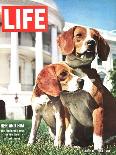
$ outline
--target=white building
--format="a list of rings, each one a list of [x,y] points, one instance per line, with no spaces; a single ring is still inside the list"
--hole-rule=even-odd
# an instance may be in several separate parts
[[[113,60],[116,59],[116,32],[115,30],[111,31],[101,30],[102,29],[97,29],[100,33],[107,41],[110,47],[110,51],[107,61],[101,61],[97,56],[95,59],[92,64],[92,67],[97,69],[97,71],[99,74],[102,80],[104,85],[105,85],[110,91],[112,87],[111,82],[109,79],[109,71],[113,69]],[[77,24],[71,23],[66,22],[65,25],[64,29],[63,30],[65,31],[72,27],[76,25]]]
[[[40,0],[0,0],[0,66],[1,70],[0,77],[0,100],[4,100],[6,107],[6,113],[8,118],[12,117],[12,118],[16,119],[21,118],[23,119],[25,115],[25,110],[24,106],[30,104],[30,98],[32,89],[35,82],[35,78],[44,65],[52,63],[55,63],[61,60],[62,60],[62,56],[57,52],[57,45],[56,40],[57,34],[61,32],[64,26],[64,21],[58,10],[56,5],[53,0],[44,0],[46,1]],[[29,33],[23,32],[20,33],[16,32],[2,32],[1,29],[2,22],[1,17],[1,6],[4,5],[47,5],[48,7],[48,22],[49,28],[48,32],[38,32],[34,33],[34,32]],[[18,101],[16,104],[16,96],[18,96]]]

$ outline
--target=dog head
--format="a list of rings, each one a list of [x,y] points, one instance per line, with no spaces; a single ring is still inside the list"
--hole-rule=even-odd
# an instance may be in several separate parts
[[[58,63],[60,64],[52,64],[45,67],[42,70],[38,75],[35,86],[35,90],[34,91],[36,96],[40,96],[40,94],[44,93],[51,96],[55,97],[59,96],[61,91],[64,90],[70,91],[74,91],[78,89],[78,79],[79,77],[74,75],[72,72],[73,72],[72,68],[71,68],[67,65],[63,63]]]
[[[93,60],[95,57],[97,53],[99,57],[102,61],[106,61],[110,50],[110,48],[108,44],[105,40],[100,34],[97,30],[91,28],[87,28],[79,26],[76,26],[66,31],[59,35],[57,39],[58,47],[59,50],[62,54],[67,56],[66,59],[66,60],[69,65],[71,64],[78,67],[79,66],[90,64]]]

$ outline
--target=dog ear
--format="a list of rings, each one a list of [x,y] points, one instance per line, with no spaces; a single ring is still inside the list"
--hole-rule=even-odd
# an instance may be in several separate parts
[[[73,35],[75,27],[74,27],[70,29],[69,30],[62,33],[58,36],[57,41],[58,48],[60,52],[64,55],[68,55],[72,53],[74,49],[74,44],[73,37],[74,33]]]
[[[99,34],[98,44],[98,48],[97,51],[98,49],[98,54],[99,58],[103,61],[106,61],[109,53],[110,52],[110,48],[108,44],[104,38]]]
[[[39,74],[37,78],[37,83],[38,89],[39,87],[41,91],[42,90],[45,94],[56,97],[60,95],[61,90],[61,86],[57,78],[55,71],[55,69],[53,65],[48,65],[50,66],[46,66]]]
[[[43,94],[42,89],[41,91],[39,87],[38,89],[38,84],[36,83],[33,89],[32,97],[33,96],[37,96],[38,97],[42,95]]]

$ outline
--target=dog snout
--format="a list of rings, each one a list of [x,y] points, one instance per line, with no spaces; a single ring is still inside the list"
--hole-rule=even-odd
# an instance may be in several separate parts
[[[88,47],[94,47],[96,45],[96,41],[92,39],[93,40],[88,40],[87,43]]]
[[[78,86],[77,79],[80,77],[73,75],[72,79],[69,80],[67,84],[68,88],[67,86],[67,91],[71,91],[72,92],[78,90]]]

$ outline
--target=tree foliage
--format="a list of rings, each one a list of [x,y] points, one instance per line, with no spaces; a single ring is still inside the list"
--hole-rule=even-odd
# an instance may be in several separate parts
[[[113,69],[114,70],[110,71],[110,78],[112,82],[112,90],[111,91],[114,97],[116,97],[116,59],[114,59],[113,64]]]

